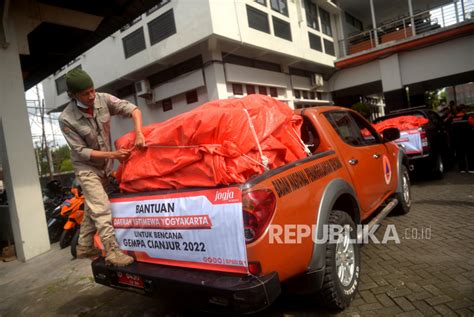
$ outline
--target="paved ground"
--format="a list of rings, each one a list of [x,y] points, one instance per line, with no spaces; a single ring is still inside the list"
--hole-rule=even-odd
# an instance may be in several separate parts
[[[377,245],[373,244],[363,247],[362,281],[357,297],[349,309],[339,314],[326,311],[308,302],[283,295],[271,308],[260,315],[279,316],[421,316],[425,315],[474,316],[474,175],[460,175],[450,172],[443,181],[416,182],[413,187],[413,210],[406,216],[388,217],[383,225],[394,224],[402,239],[401,244]],[[85,260],[70,260],[69,250],[59,250],[56,244],[51,251],[25,264],[14,263],[0,263],[0,316],[159,316],[173,314],[177,309],[166,307],[162,302],[131,293],[114,290],[94,284],[90,272],[89,263]],[[376,234],[380,239],[384,228]]]

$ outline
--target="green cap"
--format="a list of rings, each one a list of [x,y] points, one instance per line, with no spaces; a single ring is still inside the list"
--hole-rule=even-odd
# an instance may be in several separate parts
[[[75,93],[90,88],[94,86],[92,79],[86,72],[81,69],[77,68],[75,68],[67,73],[66,76],[66,83],[68,91]]]

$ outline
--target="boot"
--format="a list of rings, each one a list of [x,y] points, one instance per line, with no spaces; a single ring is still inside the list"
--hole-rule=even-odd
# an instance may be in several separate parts
[[[106,252],[106,254],[105,261],[107,265],[122,266],[126,266],[134,262],[134,258],[123,253],[119,248],[119,246],[115,238],[115,237],[108,239],[104,244]]]
[[[76,257],[79,259],[90,258],[92,259],[98,257],[101,253],[101,251],[99,249],[92,246],[87,246],[77,245],[76,250]]]

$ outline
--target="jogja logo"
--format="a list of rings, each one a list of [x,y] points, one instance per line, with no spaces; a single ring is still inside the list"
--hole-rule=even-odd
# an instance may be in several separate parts
[[[217,191],[215,197],[214,202],[220,202],[218,201],[225,202],[233,201],[235,197],[236,199],[234,191],[230,189],[228,189],[224,191]]]

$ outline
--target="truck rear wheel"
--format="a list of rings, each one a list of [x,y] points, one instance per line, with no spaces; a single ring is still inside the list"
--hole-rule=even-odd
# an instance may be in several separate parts
[[[444,176],[444,165],[442,157],[440,154],[437,154],[433,164],[434,164],[432,171],[432,177],[435,179],[442,179]]]
[[[329,308],[341,310],[349,306],[356,293],[359,282],[360,272],[360,246],[356,243],[357,237],[356,227],[353,220],[346,212],[335,210],[330,213],[329,220],[329,224],[339,226],[343,229],[338,235],[336,241],[328,241],[326,247],[326,263],[322,287],[318,294],[318,299],[321,304]]]

